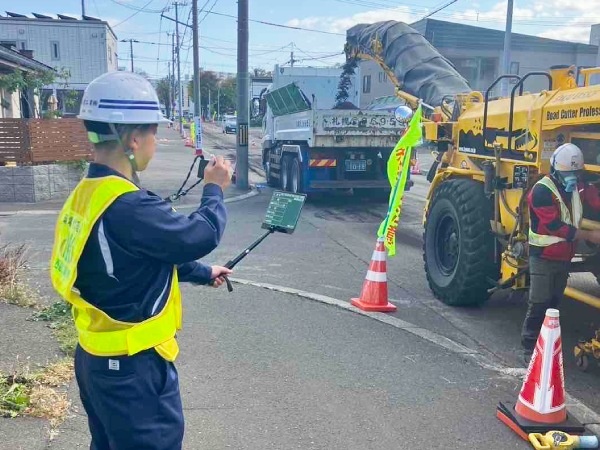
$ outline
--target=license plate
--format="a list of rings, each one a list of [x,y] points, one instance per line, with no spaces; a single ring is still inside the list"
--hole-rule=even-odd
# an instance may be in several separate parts
[[[366,160],[345,160],[345,169],[346,171],[353,172],[366,171]]]

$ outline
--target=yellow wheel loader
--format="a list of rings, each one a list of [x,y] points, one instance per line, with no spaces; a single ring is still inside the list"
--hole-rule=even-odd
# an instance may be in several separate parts
[[[591,85],[590,79],[600,68],[579,70],[583,85],[577,86],[574,67],[555,67],[546,72],[533,72],[522,76],[502,75],[484,92],[472,92],[463,77],[417,32],[403,23],[390,21],[367,25],[358,25],[347,31],[346,57],[376,60],[397,86],[397,95],[414,107],[421,104],[426,117],[424,124],[425,140],[437,146],[436,159],[427,176],[431,184],[426,200],[424,215],[423,255],[428,283],[435,296],[447,305],[458,306],[480,305],[496,290],[505,288],[524,289],[528,288],[528,252],[527,237],[529,220],[526,196],[535,183],[550,170],[549,157],[561,143],[571,142],[579,146],[584,154],[586,175],[592,182],[600,179],[600,86]],[[589,245],[573,259],[572,272],[589,272],[600,275],[600,253],[596,247]],[[588,355],[600,359],[600,332],[594,340],[580,344],[575,350],[578,366],[587,367]],[[599,309],[600,299],[568,286],[565,295]],[[525,83],[536,78],[542,80],[548,88],[535,93],[525,92]],[[586,216],[580,227],[589,229],[600,228],[594,217]],[[495,95],[502,82],[508,84],[509,95],[501,98]]]

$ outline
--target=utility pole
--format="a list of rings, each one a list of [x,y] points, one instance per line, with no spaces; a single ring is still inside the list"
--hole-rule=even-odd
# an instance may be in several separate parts
[[[177,44],[176,48],[177,56],[177,84],[178,102],[179,124],[179,128],[180,134],[183,134],[183,128],[182,105],[182,99],[183,99],[181,82],[180,59],[180,48],[179,31],[178,8],[181,4],[178,2],[174,2],[175,10],[176,32],[176,38]]]
[[[294,57],[294,44],[292,41],[291,46],[291,52],[290,61],[291,67],[294,67],[295,60]]]
[[[510,74],[511,56],[511,40],[512,28],[513,6],[513,0],[508,0],[507,7],[507,13],[505,35],[504,43],[503,62],[503,70],[504,74]],[[509,88],[508,78],[501,81],[501,94],[503,97],[507,97]]]
[[[85,8],[85,0],[81,0],[82,16],[82,17],[86,15]]]
[[[199,55],[198,4],[198,0],[193,0],[192,5],[192,23],[193,45],[193,79],[194,113],[194,119],[196,126],[196,136],[193,137],[195,144],[196,155],[202,155],[202,127],[200,97],[200,80]]]
[[[169,114],[168,117],[170,119],[172,112],[172,104],[173,106],[172,97],[172,89],[171,68],[171,62],[168,62],[168,77],[167,77],[169,85],[169,90],[168,99],[167,101],[169,102],[167,110]]]
[[[249,113],[248,90],[249,86],[248,79],[248,41],[249,37],[248,24],[248,0],[238,0],[238,28],[237,57],[237,107],[238,111],[237,122],[236,183],[239,188],[244,189],[249,189],[248,176],[248,137]]]
[[[129,42],[130,44],[130,54],[131,68],[131,72],[134,72],[134,61],[133,46],[133,42],[138,43],[139,41],[135,39],[124,39],[119,42]]]
[[[171,38],[171,44],[172,50],[171,55],[171,68],[172,72],[169,73],[170,79],[170,85],[172,101],[171,106],[172,116],[174,119],[175,115],[174,106],[176,97],[175,90],[175,33],[167,33]]]

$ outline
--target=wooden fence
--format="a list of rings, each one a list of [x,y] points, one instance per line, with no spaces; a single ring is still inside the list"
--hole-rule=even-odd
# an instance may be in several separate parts
[[[61,119],[0,119],[0,165],[7,163],[15,163],[19,165],[28,165],[48,163],[53,163],[59,161],[78,161],[84,159],[89,161],[92,157],[92,144],[88,141],[86,132],[81,120],[73,118],[63,118]]]

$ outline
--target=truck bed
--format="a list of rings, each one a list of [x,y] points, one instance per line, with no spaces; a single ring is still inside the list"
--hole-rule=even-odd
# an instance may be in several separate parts
[[[310,110],[276,117],[274,121],[275,129],[274,137],[276,141],[306,141],[310,147],[346,148],[351,147],[369,147],[374,148],[381,147],[386,148],[393,147],[407,127],[407,122],[398,122],[392,113],[379,111],[351,110]]]

